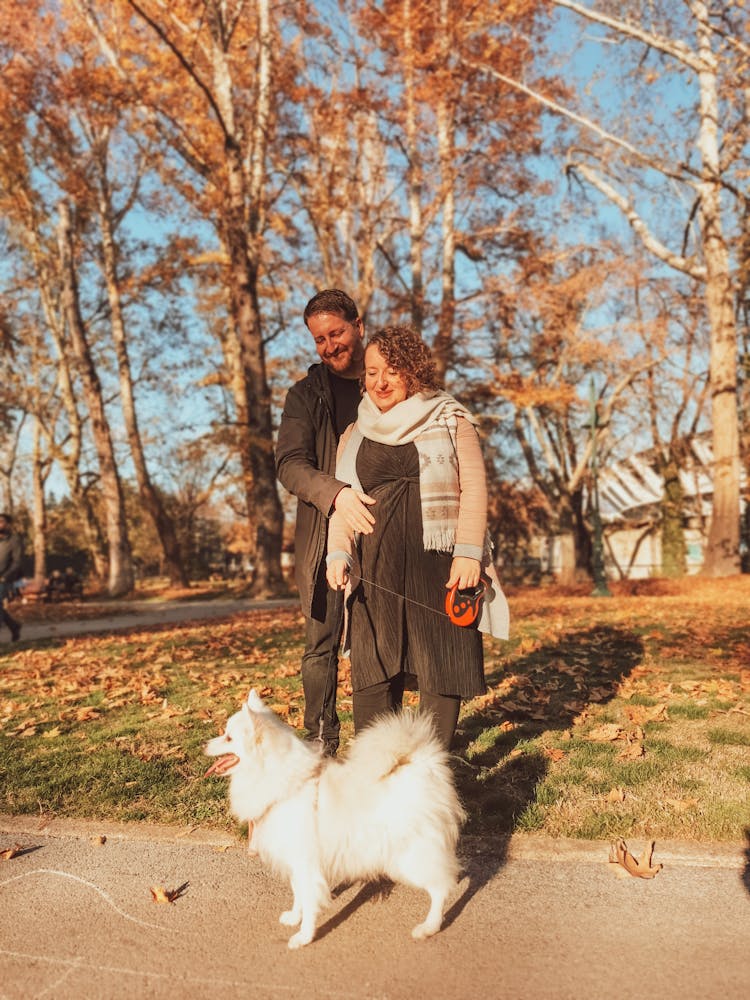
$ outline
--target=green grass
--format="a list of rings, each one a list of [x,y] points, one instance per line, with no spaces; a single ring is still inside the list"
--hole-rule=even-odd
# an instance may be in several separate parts
[[[742,841],[750,812],[750,695],[745,668],[750,632],[745,622],[750,587],[734,605],[720,597],[713,603],[639,597],[602,600],[550,597],[538,592],[512,596],[513,632],[510,642],[485,641],[489,695],[463,706],[452,767],[468,816],[467,833],[496,838],[516,831],[609,840],[617,836]],[[302,695],[298,670],[303,640],[302,622],[297,611],[250,612],[235,622],[6,647],[0,655],[0,812],[231,827],[223,780],[201,778],[208,764],[201,750],[254,685],[297,728],[301,727]],[[344,749],[352,734],[350,691],[343,676],[338,700]],[[619,737],[598,742],[592,739],[606,725]],[[635,746],[643,755],[623,759]]]
[[[709,730],[708,737],[711,743],[726,746],[750,746],[750,731],[741,731],[737,729],[721,728],[717,727]]]

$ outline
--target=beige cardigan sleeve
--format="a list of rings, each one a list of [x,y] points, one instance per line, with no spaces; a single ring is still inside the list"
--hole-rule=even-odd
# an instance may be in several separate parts
[[[485,464],[478,435],[473,424],[460,416],[457,422],[457,454],[459,470],[459,511],[453,556],[465,556],[482,561],[486,539],[488,497]]]
[[[453,555],[466,556],[481,561],[484,553],[487,519],[487,490],[485,465],[478,436],[473,424],[463,418],[458,418],[456,447],[459,471],[459,510]],[[353,533],[339,514],[335,511],[329,521],[327,554],[344,553],[351,556],[353,552]],[[338,454],[345,447],[351,432],[351,426],[340,439]]]

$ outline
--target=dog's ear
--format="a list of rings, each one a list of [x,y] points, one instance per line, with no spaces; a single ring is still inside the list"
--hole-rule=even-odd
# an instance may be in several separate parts
[[[251,711],[260,713],[273,714],[271,710],[265,705],[256,690],[253,688],[249,693],[246,704]]]

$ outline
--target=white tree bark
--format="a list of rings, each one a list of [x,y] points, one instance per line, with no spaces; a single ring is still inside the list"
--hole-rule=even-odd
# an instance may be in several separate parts
[[[675,154],[673,162],[645,153],[624,138],[613,134],[589,119],[490,67],[485,67],[493,76],[533,97],[556,114],[563,115],[631,157],[636,166],[650,167],[690,185],[698,194],[701,261],[672,252],[656,236],[632,204],[604,175],[607,167],[600,161],[597,169],[578,155],[571,166],[620,210],[648,251],[672,268],[701,281],[710,330],[712,422],[714,460],[713,509],[704,568],[708,575],[725,576],[739,572],[740,465],[737,396],[737,335],[733,304],[733,279],[722,217],[721,190],[729,185],[722,176],[719,149],[718,59],[711,45],[715,37],[705,0],[687,0],[696,30],[696,48],[691,48],[686,42],[655,33],[630,20],[606,14],[572,0],[552,0],[556,6],[568,9],[590,21],[602,24],[626,38],[641,42],[676,60],[697,76],[699,92],[697,151],[701,166],[696,171]]]

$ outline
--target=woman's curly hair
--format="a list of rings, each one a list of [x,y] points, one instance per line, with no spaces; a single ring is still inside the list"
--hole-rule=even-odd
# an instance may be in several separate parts
[[[435,365],[429,348],[413,328],[405,325],[395,325],[381,328],[369,337],[366,347],[375,346],[386,361],[405,381],[408,397],[423,391],[434,391],[441,388]]]

